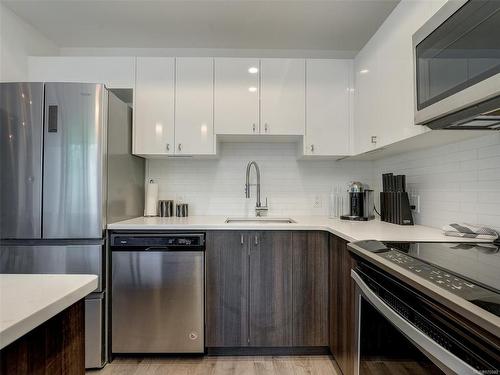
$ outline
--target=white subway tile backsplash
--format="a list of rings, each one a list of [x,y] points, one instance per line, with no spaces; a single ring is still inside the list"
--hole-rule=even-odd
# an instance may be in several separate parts
[[[190,215],[240,215],[253,214],[255,205],[255,191],[252,187],[252,197],[245,200],[244,191],[246,164],[252,160],[256,160],[261,169],[262,201],[267,197],[271,215],[328,215],[329,195],[333,186],[342,185],[345,189],[350,181],[359,180],[372,185],[372,162],[361,161],[297,160],[297,145],[290,143],[222,143],[220,147],[220,158],[215,160],[180,159],[148,160],[148,178],[152,178],[159,183],[159,199],[177,199],[180,195],[183,201],[190,204]],[[319,205],[315,208],[315,201],[319,196]],[[252,181],[256,180],[252,170]]]
[[[456,221],[460,221],[490,226],[500,231],[500,133],[489,134],[483,137],[395,156],[382,159],[374,162],[374,176],[375,186],[380,190],[382,173],[391,172],[398,174],[406,174],[409,188],[415,194],[420,195],[421,212],[414,215],[417,223],[437,227]]]
[[[159,199],[172,199],[190,203],[190,215],[245,215],[254,213],[255,192],[252,188],[252,199],[244,199],[245,168],[249,160],[256,160],[261,168],[262,200],[267,196],[271,215],[280,216],[307,215],[328,215],[329,195],[332,187],[340,185],[345,188],[350,181],[357,180],[370,184],[376,191],[375,197],[378,207],[378,192],[381,187],[381,173],[407,174],[408,189],[420,196],[421,212],[414,215],[417,223],[437,227],[456,221],[487,225],[500,231],[500,133],[489,134],[484,137],[389,157],[374,162],[366,161],[297,160],[297,145],[290,143],[221,143],[220,148],[220,158],[211,160],[185,159],[148,160],[148,178],[154,178],[159,184]]]

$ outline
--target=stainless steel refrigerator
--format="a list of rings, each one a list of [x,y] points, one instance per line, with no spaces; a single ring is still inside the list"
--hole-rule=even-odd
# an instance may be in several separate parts
[[[144,160],[131,154],[132,110],[102,84],[58,83],[0,83],[0,273],[82,273],[99,275],[98,288],[85,300],[86,368],[102,367],[107,359],[107,248],[105,232],[106,224],[143,214],[144,183]]]

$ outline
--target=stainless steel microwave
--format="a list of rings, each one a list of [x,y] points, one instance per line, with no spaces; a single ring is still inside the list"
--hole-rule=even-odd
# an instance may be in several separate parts
[[[415,124],[426,125],[433,129],[500,129],[500,0],[450,0],[413,35],[415,97]]]

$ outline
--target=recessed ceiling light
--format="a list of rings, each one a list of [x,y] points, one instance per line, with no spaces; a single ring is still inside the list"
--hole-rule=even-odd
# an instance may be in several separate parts
[[[249,87],[248,90],[249,92],[253,92],[252,93],[257,91],[257,88],[255,87]]]
[[[363,69],[358,72],[361,74],[365,74],[369,72],[369,70],[367,69]]]
[[[248,70],[249,73],[254,74],[258,73],[259,69],[256,67],[250,67]]]

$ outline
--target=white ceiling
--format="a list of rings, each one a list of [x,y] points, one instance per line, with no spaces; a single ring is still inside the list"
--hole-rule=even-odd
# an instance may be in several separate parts
[[[140,0],[126,1],[108,0],[92,1],[70,0],[59,1],[49,0],[1,0],[4,4],[60,47],[72,48],[95,47],[139,48],[216,48],[334,50],[357,51],[365,44],[400,0],[388,0],[270,1],[189,1],[158,1]]]

